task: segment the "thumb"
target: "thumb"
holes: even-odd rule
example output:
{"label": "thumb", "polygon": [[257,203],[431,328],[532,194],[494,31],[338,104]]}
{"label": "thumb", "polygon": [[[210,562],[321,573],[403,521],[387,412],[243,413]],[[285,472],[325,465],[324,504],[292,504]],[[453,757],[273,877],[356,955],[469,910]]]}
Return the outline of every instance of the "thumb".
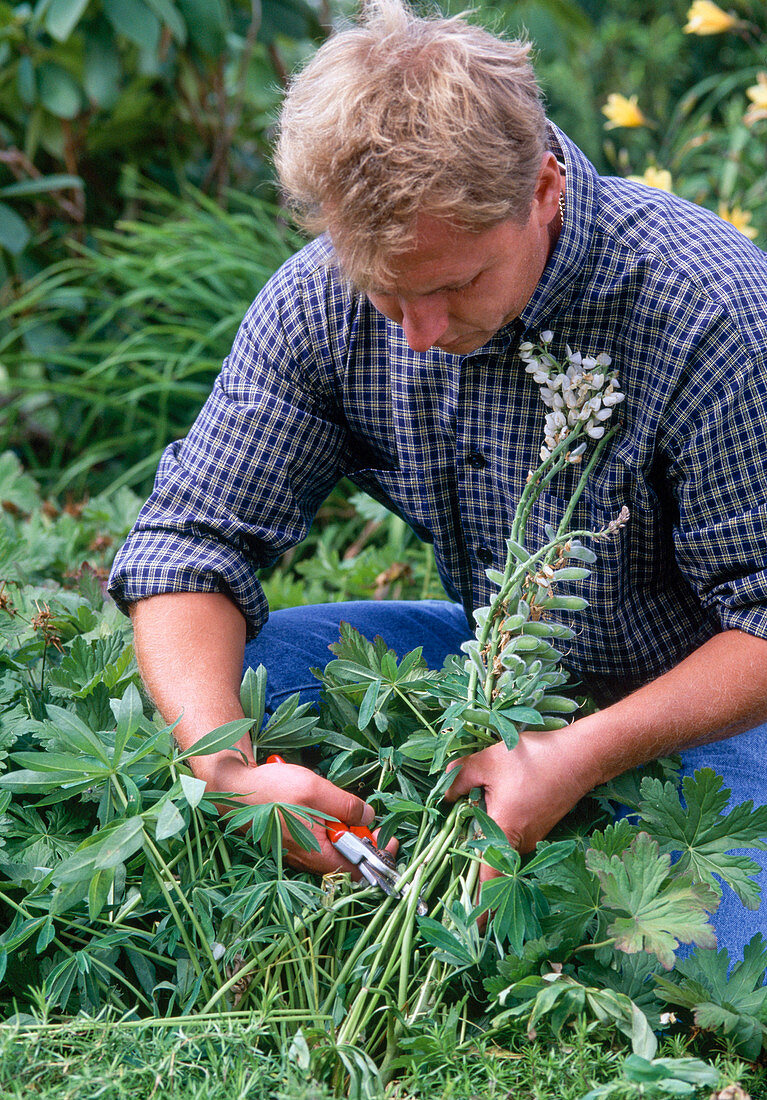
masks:
{"label": "thumb", "polygon": [[336,786],[324,778],[317,776],[317,783],[313,807],[317,810],[349,825],[362,825],[369,826],[374,822],[375,812],[371,806],[355,795]]}

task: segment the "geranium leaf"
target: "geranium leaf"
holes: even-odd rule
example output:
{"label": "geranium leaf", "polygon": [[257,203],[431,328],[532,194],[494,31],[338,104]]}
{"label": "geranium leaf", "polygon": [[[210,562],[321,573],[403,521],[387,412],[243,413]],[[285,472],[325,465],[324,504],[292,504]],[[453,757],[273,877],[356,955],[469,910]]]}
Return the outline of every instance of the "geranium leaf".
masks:
{"label": "geranium leaf", "polygon": [[744,802],[725,814],[731,792],[724,787],[722,778],[706,767],[683,779],[681,795],[674,784],[647,777],[641,783],[640,814],[659,844],[662,852],[681,852],[676,868],[679,872],[690,870],[695,881],[705,883],[720,895],[721,889],[713,875],[717,875],[729,884],[748,908],[757,909],[762,891],[750,876],[758,872],[760,866],[746,856],[728,855],[728,849],[747,846],[767,849],[767,805],[754,809],[752,801]]}
{"label": "geranium leaf", "polygon": [[622,856],[609,856],[592,848],[586,852],[586,865],[598,875],[602,888],[605,908],[614,910],[616,914],[608,926],[607,934],[614,937],[617,949],[631,953],[642,950],[654,953],[665,968],[670,969],[674,964],[674,951],[680,942],[696,944],[703,947],[713,947],[716,941],[707,917],[708,910],[716,907],[716,896],[708,887],[684,877],[669,877],[670,856],[659,852],[658,844],[646,833],[639,832]]}
{"label": "geranium leaf", "polygon": [[767,945],[758,932],[744,949],[743,956],[728,973],[730,961],[726,951],[702,950],[687,958],[677,961],[674,977],[655,976],[657,995],[669,1003],[683,1007],[692,1012],[696,1025],[704,1029],[728,1034],[741,1055],[751,1059],[758,1057],[763,1043],[767,1040],[767,987],[764,983],[767,966]]}

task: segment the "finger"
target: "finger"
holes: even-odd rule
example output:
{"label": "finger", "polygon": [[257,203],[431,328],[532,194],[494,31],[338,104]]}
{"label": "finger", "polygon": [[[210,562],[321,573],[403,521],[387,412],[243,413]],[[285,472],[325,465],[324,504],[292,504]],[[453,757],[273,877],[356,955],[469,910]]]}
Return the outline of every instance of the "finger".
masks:
{"label": "finger", "polygon": [[472,789],[483,784],[477,781],[475,770],[472,766],[472,756],[466,756],[447,766],[447,772],[457,772],[450,786],[445,793],[444,798],[451,803],[459,798],[469,794]]}
{"label": "finger", "polygon": [[311,826],[312,832],[319,845],[319,851],[301,847],[290,836],[287,830],[283,828],[283,840],[288,864],[296,869],[308,871],[318,875],[326,875],[334,873],[348,873],[358,882],[360,878],[359,869],[344,858],[329,839],[324,822],[314,821]]}
{"label": "finger", "polygon": [[[393,856],[395,856],[399,847],[399,842],[396,837],[392,837],[385,846],[384,850],[388,852]],[[372,834],[377,846],[378,842],[378,836],[381,829],[375,829]]]}
{"label": "finger", "polygon": [[326,779],[311,772],[313,778],[311,796],[311,807],[348,825],[372,825],[375,815],[374,808],[355,795],[336,786]]}

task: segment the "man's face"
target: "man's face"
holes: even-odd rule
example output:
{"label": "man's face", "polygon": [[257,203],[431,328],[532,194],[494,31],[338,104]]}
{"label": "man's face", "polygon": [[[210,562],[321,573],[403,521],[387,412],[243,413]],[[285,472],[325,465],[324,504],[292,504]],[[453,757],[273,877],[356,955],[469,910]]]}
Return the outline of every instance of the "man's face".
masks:
{"label": "man's face", "polygon": [[414,351],[425,351],[433,347],[461,356],[482,347],[495,333],[521,313],[534,292],[556,238],[557,226],[553,227],[559,194],[559,170],[545,162],[527,222],[506,221],[476,234],[455,227],[450,222],[424,215],[417,220],[415,245],[397,259],[392,285],[366,290],[370,302],[382,314],[402,327],[407,342]]}

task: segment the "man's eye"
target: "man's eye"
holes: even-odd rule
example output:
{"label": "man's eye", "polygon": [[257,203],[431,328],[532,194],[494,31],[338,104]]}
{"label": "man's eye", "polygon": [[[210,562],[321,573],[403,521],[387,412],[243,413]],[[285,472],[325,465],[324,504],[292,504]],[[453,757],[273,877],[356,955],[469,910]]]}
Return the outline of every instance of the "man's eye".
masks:
{"label": "man's eye", "polygon": [[448,293],[459,293],[467,290],[473,287],[477,282],[479,278],[479,274],[465,283],[458,286],[448,288]]}

